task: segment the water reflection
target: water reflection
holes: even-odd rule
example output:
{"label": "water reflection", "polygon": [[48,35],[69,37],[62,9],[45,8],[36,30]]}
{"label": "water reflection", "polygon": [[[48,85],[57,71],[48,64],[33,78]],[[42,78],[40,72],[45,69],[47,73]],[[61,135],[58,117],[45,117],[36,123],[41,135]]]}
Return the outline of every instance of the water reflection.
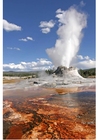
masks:
{"label": "water reflection", "polygon": [[[27,139],[31,138],[29,137],[35,138],[39,138],[46,139],[44,138],[55,139],[72,139],[76,138],[80,139],[84,139],[87,137],[95,138],[95,92],[88,92],[72,93],[68,93],[63,95],[53,92],[55,91],[49,90],[39,89],[35,90],[31,89],[27,91],[25,89],[24,91],[20,90],[10,91],[5,94],[4,95],[4,118],[3,116],[4,124],[4,138],[7,138],[12,139],[17,138],[17,140],[20,132],[20,138]],[[18,134],[15,133],[19,130]],[[37,136],[34,135],[37,134]]]}
{"label": "water reflection", "polygon": [[81,121],[82,119],[82,123],[91,123],[89,124],[94,123],[95,125],[95,92],[81,92],[77,93],[68,93],[64,95],[55,95],[48,100],[49,103],[54,104],[61,106],[62,106],[72,109],[75,114],[77,119],[79,120],[77,121]]}

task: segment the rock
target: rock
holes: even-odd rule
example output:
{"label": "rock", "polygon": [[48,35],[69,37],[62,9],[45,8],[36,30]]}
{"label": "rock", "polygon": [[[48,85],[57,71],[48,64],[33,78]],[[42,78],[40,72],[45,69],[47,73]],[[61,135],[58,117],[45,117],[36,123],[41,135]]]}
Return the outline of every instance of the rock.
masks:
{"label": "rock", "polygon": [[40,84],[38,82],[34,81],[33,84]]}

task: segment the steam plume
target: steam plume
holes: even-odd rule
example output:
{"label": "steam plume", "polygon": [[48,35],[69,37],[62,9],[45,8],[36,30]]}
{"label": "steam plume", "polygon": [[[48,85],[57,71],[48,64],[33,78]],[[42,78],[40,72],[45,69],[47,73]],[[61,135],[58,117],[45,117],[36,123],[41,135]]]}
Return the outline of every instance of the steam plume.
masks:
{"label": "steam plume", "polygon": [[77,11],[77,9],[73,6],[68,9],[69,10],[63,11],[60,9],[59,8],[56,12],[56,16],[59,20],[58,19],[59,25],[59,27],[57,31],[57,35],[60,37],[56,40],[55,47],[47,49],[46,51],[49,56],[52,60],[54,65],[57,66],[62,65],[68,67],[69,67],[73,59],[77,53],[79,49],[82,37],[83,37],[82,29],[86,27],[87,25],[87,15],[85,13]]}

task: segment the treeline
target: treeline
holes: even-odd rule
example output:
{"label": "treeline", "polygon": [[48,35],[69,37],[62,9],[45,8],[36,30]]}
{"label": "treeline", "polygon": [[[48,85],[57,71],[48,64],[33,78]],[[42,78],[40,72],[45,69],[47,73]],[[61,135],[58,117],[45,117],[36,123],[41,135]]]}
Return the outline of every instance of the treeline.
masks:
{"label": "treeline", "polygon": [[85,69],[83,70],[81,69],[78,71],[81,76],[86,78],[91,77],[95,77],[96,75],[96,68],[92,68],[90,69]]}
{"label": "treeline", "polygon": [[55,70],[51,69],[47,70],[44,71],[49,75],[53,74]]}
{"label": "treeline", "polygon": [[[3,76],[10,76],[15,77],[13,76],[23,77],[27,77],[31,76],[32,78],[37,77],[35,78],[39,77],[39,75],[40,71],[30,72],[18,72],[10,71],[8,72],[3,72]],[[91,77],[94,76],[95,78],[96,73],[96,69],[94,68],[90,69],[83,69],[85,70],[79,69],[78,71],[81,76],[87,78],[87,77]],[[50,70],[45,70],[45,74],[46,73],[49,75],[53,74],[54,70],[52,69],[48,69]]]}
{"label": "treeline", "polygon": [[8,72],[3,72],[3,76],[7,76],[16,77],[28,77],[29,76],[34,77],[38,77],[38,72],[18,72],[10,71]]}

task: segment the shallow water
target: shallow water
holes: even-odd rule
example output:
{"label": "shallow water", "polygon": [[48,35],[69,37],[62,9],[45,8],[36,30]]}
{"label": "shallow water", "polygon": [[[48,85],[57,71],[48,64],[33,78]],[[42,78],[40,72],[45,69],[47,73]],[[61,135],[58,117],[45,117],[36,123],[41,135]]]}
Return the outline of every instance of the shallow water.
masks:
{"label": "shallow water", "polygon": [[[73,138],[95,138],[95,92],[88,92],[68,93],[63,95],[59,94],[52,90],[44,89],[41,88],[33,90],[34,89],[24,90],[18,90],[8,91],[4,92],[4,107],[5,111],[4,116],[4,138],[10,138],[8,139],[14,138],[12,139],[16,138],[20,139],[23,138],[25,139],[30,138],[30,131],[31,133],[31,138],[51,138],[55,139],[60,138],[58,139]],[[14,134],[17,129],[21,128],[19,134],[20,132],[20,137],[18,137]],[[18,115],[22,116],[22,119],[20,116],[18,119]],[[28,114],[33,116],[28,117]],[[13,110],[11,113],[11,109]],[[34,135],[36,134],[37,136]]]}
{"label": "shallow water", "polygon": [[[48,99],[48,102],[51,104],[55,104],[61,106],[67,107],[70,108],[74,108],[72,109],[77,108],[79,110],[77,118],[80,120],[83,119],[83,121],[87,121],[83,123],[95,124],[95,92],[80,92],[78,93],[72,93],[72,94],[70,93],[62,95],[54,95]],[[80,114],[82,111],[83,113],[80,116]]]}
{"label": "shallow water", "polygon": [[71,107],[79,107],[80,106],[81,107],[86,106],[90,105],[89,106],[93,104],[94,106],[95,104],[95,92],[79,92],[75,93],[71,93],[63,94],[64,95],[60,94],[56,94],[49,98],[48,102],[64,106]]}

